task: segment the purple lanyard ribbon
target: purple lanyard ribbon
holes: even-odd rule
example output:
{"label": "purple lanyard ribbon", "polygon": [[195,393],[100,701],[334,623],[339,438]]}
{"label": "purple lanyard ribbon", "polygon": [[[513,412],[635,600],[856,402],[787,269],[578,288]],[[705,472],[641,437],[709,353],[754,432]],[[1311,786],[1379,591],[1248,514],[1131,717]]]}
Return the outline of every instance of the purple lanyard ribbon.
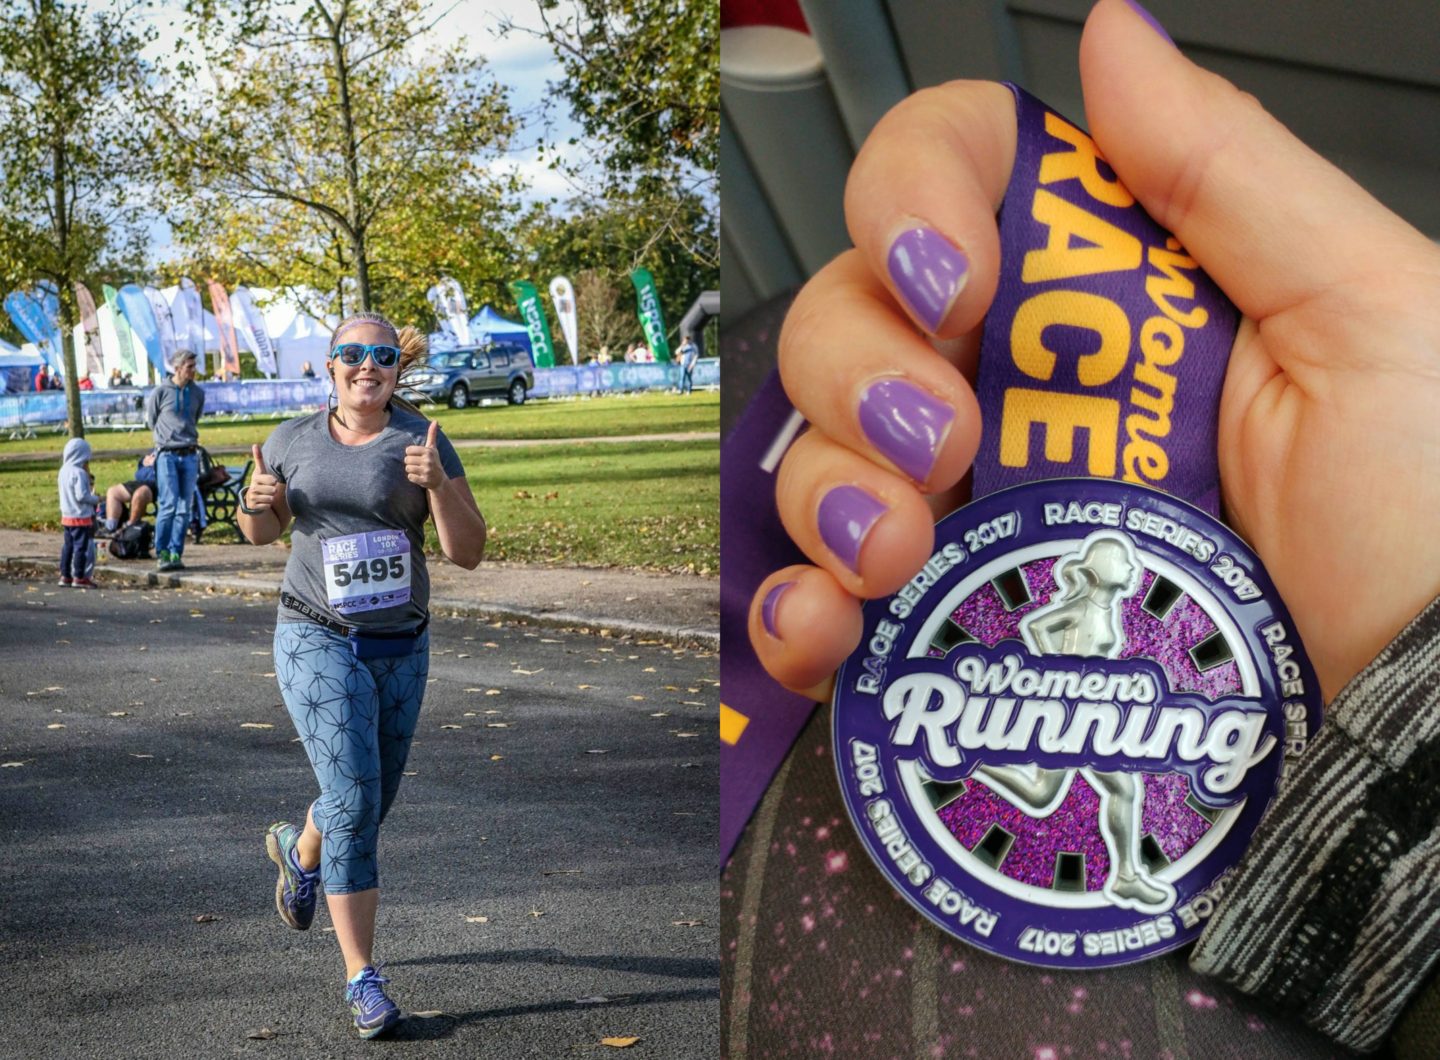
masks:
{"label": "purple lanyard ribbon", "polygon": [[[998,219],[1002,254],[998,289],[984,326],[977,393],[985,426],[974,468],[974,496],[1045,478],[1087,476],[1117,478],[1163,490],[1218,515],[1220,495],[1216,439],[1220,392],[1239,317],[1237,310],[1173,237],[1146,215],[1082,131],[1023,90],[1011,85],[1016,97],[1018,134],[1015,164]],[[774,472],[800,424],[796,413],[772,374],[722,448],[722,668],[720,861],[722,868],[785,756],[809,718],[815,704],[780,688],[764,671],[748,643],[749,602],[765,577],[778,568],[804,560],[782,529],[774,501]]]}

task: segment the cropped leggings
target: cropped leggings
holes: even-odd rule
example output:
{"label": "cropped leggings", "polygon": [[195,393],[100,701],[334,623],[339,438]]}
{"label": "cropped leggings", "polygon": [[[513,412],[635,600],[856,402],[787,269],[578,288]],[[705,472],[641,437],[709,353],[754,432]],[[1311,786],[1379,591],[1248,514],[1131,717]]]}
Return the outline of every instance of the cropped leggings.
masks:
{"label": "cropped leggings", "polygon": [[349,894],[378,887],[377,847],[379,827],[396,796],[417,722],[428,674],[428,632],[418,637],[413,655],[369,660],[356,660],[345,637],[309,622],[278,622],[274,640],[275,671],[284,700],[322,790],[311,811],[323,837],[321,871],[326,894]]}

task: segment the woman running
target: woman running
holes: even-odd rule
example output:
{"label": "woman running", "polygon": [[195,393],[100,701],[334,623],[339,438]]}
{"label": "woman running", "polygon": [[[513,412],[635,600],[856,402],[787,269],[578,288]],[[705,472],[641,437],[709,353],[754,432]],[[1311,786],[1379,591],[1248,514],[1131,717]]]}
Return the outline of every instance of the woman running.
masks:
{"label": "woman running", "polygon": [[[1129,542],[1119,535],[1102,530],[1087,537],[1077,552],[1061,558],[1053,569],[1060,595],[1020,621],[1021,636],[1031,652],[1114,659],[1125,646],[1120,612],[1123,601],[1137,591],[1142,568]],[[1177,892],[1171,884],[1150,874],[1140,854],[1141,818],[1145,793],[1144,773],[1106,772],[1085,767],[1079,771],[1100,796],[1099,828],[1109,856],[1109,871],[1101,892],[1113,905],[1145,912],[1161,912],[1173,906]],[[1028,815],[1042,820],[1054,812],[1068,793],[1077,769],[1046,769],[1034,764],[978,767],[974,775]]]}
{"label": "woman running", "polygon": [[372,1038],[392,1029],[401,1017],[372,961],[378,892],[377,832],[397,793],[427,680],[429,582],[423,549],[425,519],[433,517],[442,551],[451,562],[473,570],[482,557],[487,530],[452,444],[412,406],[394,397],[400,377],[427,352],[424,338],[412,328],[397,329],[380,314],[366,312],[345,319],[332,335],[327,367],[333,382],[335,407],[281,424],[254,453],[255,473],[241,504],[240,526],[252,544],[273,543],[294,522],[274,641],[275,669],[283,697],[319,783],[320,795],[310,806],[303,829],[280,821],[266,832],[266,850],[279,867],[275,906],[287,926],[306,931],[314,917],[317,885],[321,883],[346,966],[345,998],[361,1037]]}

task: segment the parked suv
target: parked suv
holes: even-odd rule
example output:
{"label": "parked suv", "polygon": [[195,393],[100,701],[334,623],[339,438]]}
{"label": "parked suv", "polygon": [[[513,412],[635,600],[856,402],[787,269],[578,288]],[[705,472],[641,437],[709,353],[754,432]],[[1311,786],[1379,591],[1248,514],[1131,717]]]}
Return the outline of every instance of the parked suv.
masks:
{"label": "parked suv", "polygon": [[453,408],[465,408],[483,396],[504,395],[511,405],[522,404],[534,385],[533,362],[527,348],[519,343],[500,341],[485,346],[467,347],[431,354],[427,368],[413,374],[413,388],[437,401],[447,401]]}

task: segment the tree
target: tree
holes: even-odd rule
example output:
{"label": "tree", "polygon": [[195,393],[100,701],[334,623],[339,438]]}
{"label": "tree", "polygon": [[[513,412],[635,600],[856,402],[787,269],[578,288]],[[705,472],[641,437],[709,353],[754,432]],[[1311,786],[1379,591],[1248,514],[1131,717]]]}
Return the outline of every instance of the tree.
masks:
{"label": "tree", "polygon": [[128,105],[147,72],[139,53],[147,38],[131,31],[133,7],[90,12],[59,0],[27,0],[0,8],[0,286],[7,290],[48,278],[58,290],[62,361],[66,387],[68,428],[73,437],[84,436],[72,330],[78,316],[73,283],[87,281],[115,257],[136,257],[146,238],[127,213],[143,155],[136,147],[144,127]]}
{"label": "tree", "polygon": [[[375,308],[422,311],[424,292],[446,264],[467,265],[478,233],[492,229],[505,210],[506,179],[489,175],[485,156],[504,149],[514,125],[502,88],[487,80],[483,64],[466,55],[462,41],[438,46],[424,37],[437,19],[421,0],[312,0],[302,8],[277,0],[191,0],[187,10],[214,87],[181,93],[177,85],[200,80],[200,67],[178,62],[168,91],[152,93],[151,107],[164,134],[157,145],[175,192],[171,223],[194,262],[271,287],[323,293],[336,313]],[[494,271],[499,265],[482,259],[474,267]]]}
{"label": "tree", "polygon": [[[552,165],[567,171],[587,188],[587,198],[619,206],[643,204],[637,215],[646,219],[650,243],[677,239],[700,266],[719,268],[718,231],[694,231],[685,214],[695,200],[713,212],[718,204],[719,55],[719,5],[703,0],[536,0],[542,29],[526,31],[507,21],[504,32],[527,32],[549,42],[566,76],[553,85],[557,97],[567,101],[585,133],[562,147],[551,144]],[[687,230],[701,238],[688,242],[680,237]]]}
{"label": "tree", "polygon": [[[656,218],[656,203],[641,192],[619,192],[599,203],[576,199],[564,213],[543,204],[532,207],[518,228],[517,239],[537,281],[564,273],[576,283],[581,334],[585,335],[590,314],[601,313],[608,320],[628,320],[624,343],[641,337],[634,290],[628,275],[642,265],[653,273],[668,328],[674,333],[681,317],[699,291],[718,287],[718,269],[697,256],[692,248],[718,238],[715,215],[696,194],[682,194],[659,207],[662,217]],[[579,291],[578,275],[592,269],[600,280],[586,296]],[[604,306],[596,302],[607,289],[613,296]],[[584,340],[581,348],[591,354],[599,348]]]}
{"label": "tree", "polygon": [[573,281],[577,310],[577,332],[581,350],[594,357],[602,347],[608,347],[616,359],[636,336],[638,328],[636,313],[622,308],[622,292],[598,269],[585,269],[578,272]]}

